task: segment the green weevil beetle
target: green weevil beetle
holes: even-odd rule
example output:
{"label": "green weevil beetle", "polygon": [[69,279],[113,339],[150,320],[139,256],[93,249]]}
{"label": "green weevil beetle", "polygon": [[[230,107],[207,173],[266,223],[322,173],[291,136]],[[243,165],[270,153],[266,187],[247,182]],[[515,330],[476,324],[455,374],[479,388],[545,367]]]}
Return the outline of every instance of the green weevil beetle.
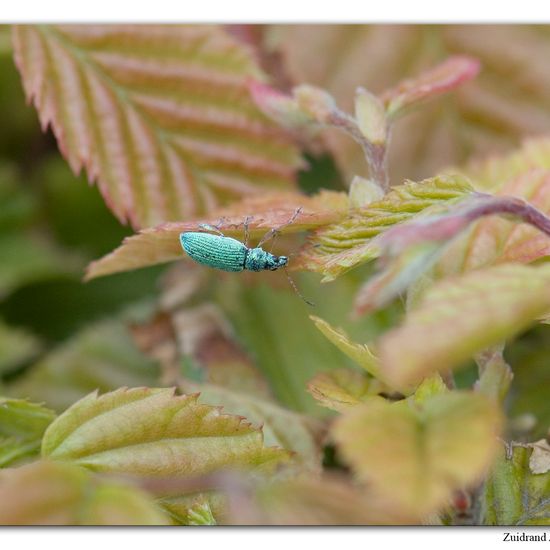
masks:
{"label": "green weevil beetle", "polygon": [[299,207],[290,220],[278,228],[269,230],[255,248],[248,248],[248,217],[244,221],[245,242],[226,236],[216,227],[206,224],[199,224],[199,228],[216,233],[214,234],[201,231],[182,232],[179,237],[182,248],[190,258],[199,263],[215,269],[230,272],[240,272],[244,270],[248,270],[256,272],[266,270],[274,271],[283,268],[292,287],[307,304],[314,305],[303,297],[286,271],[288,256],[277,256],[262,249],[261,245],[270,238],[276,237],[282,228],[293,223],[301,211]]}
{"label": "green weevil beetle", "polygon": [[270,270],[276,270],[287,265],[289,257],[283,256],[277,256],[265,251],[261,247],[249,248],[239,240],[229,237],[202,232],[185,232],[180,235],[180,241],[183,249],[194,261],[213,268],[230,272],[239,272],[245,270],[255,271]]}

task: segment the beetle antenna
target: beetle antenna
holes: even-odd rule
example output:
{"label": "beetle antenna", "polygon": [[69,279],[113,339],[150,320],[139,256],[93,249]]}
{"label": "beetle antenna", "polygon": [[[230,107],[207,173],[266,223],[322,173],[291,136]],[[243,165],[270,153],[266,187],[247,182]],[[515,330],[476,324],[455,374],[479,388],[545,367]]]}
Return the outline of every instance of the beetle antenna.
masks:
{"label": "beetle antenna", "polygon": [[290,276],[285,266],[283,269],[288,280],[290,284],[296,293],[304,302],[310,306],[315,307],[315,305],[313,302],[309,301],[301,294],[292,278]]}

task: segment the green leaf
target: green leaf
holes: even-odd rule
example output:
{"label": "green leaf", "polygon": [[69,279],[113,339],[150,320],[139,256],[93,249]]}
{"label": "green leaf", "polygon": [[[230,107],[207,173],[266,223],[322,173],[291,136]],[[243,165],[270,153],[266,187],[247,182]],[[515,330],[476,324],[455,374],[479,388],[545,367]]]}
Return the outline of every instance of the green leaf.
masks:
{"label": "green leaf", "polygon": [[61,150],[76,174],[84,167],[91,181],[96,181],[107,204],[121,221],[129,220],[135,228],[172,220],[185,219],[210,211],[214,206],[243,196],[291,186],[300,158],[286,135],[259,112],[249,96],[247,78],[262,76],[250,52],[219,26],[199,25],[73,25],[57,26],[15,26],[13,33],[16,64],[22,76],[26,95],[36,106],[43,129],[51,125]]}
{"label": "green leaf", "polygon": [[332,432],[337,443],[339,451],[361,480],[373,487],[375,494],[383,495],[404,511],[425,516],[439,510],[448,503],[455,490],[475,483],[480,479],[495,453],[501,423],[500,412],[490,400],[481,395],[463,392],[449,392],[426,399],[421,404],[407,401],[391,404],[382,400],[372,400],[349,410],[335,422]]}
{"label": "green leaf", "polygon": [[550,525],[550,473],[538,474],[532,473],[529,467],[529,461],[533,451],[526,446],[511,443],[509,447],[500,449],[497,460],[487,481],[484,488],[483,499],[482,520],[485,525]]}
{"label": "green leaf", "polygon": [[100,472],[116,472],[146,476],[200,475],[222,468],[258,468],[269,469],[289,456],[282,449],[264,446],[262,431],[243,421],[242,417],[221,414],[218,408],[198,404],[196,395],[175,397],[173,389],[124,388],[101,396],[96,393],[90,394],[65,411],[48,429],[43,439],[42,452],[44,457],[72,462]]}
{"label": "green leaf", "polygon": [[[125,239],[119,247],[109,254],[91,263],[87,268],[86,279],[92,278],[185,258],[179,239],[180,233],[187,231],[197,231],[200,222],[218,227],[225,235],[234,237],[240,240],[244,239],[244,222],[247,216],[253,215],[249,222],[249,229],[251,238],[261,238],[269,229],[284,227],[280,233],[295,233],[331,223],[341,218],[347,207],[347,196],[343,193],[324,191],[312,197],[290,192],[267,193],[259,197],[247,198],[226,208],[213,211],[210,219],[197,220],[188,222],[166,223],[155,227],[144,229],[137,234]],[[292,224],[286,225],[299,207],[301,211]]]}
{"label": "green leaf", "polygon": [[11,327],[0,320],[0,376],[14,368],[19,367],[22,363],[31,359],[40,351],[42,344],[38,338],[32,334],[22,329]]}
{"label": "green leaf", "polygon": [[54,412],[40,405],[21,400],[0,397],[0,468],[11,465],[25,458],[39,455],[42,437],[46,429],[56,416]]}
{"label": "green leaf", "polygon": [[159,498],[157,501],[170,515],[175,523],[182,525],[217,525],[226,512],[226,503],[225,499],[221,493],[211,492],[205,492]]}
{"label": "green leaf", "polygon": [[365,373],[352,369],[335,369],[335,370],[318,374],[308,383],[308,390],[320,405],[339,412],[343,412],[356,405],[377,397],[381,393],[385,391],[386,387],[379,381],[366,375]]}
{"label": "green leaf", "polygon": [[316,471],[320,470],[321,460],[321,443],[324,427],[320,421],[284,408],[268,400],[264,397],[258,398],[251,395],[211,384],[196,384],[184,381],[181,385],[184,391],[200,392],[199,402],[215,406],[222,406],[224,414],[238,415],[257,425],[261,425],[264,438],[264,445],[281,447],[296,454],[292,458],[307,469]]}
{"label": "green leaf", "polygon": [[396,225],[438,208],[448,207],[467,197],[474,189],[463,176],[439,176],[418,183],[410,182],[395,187],[384,197],[361,208],[351,211],[348,217],[341,221],[320,229],[314,233],[298,260],[301,268],[324,274],[323,281],[329,281],[358,265],[376,258],[380,253],[380,248],[377,244],[376,237]]}
{"label": "green leaf", "polygon": [[380,365],[378,359],[369,348],[367,345],[355,343],[350,339],[342,329],[335,329],[322,319],[315,316],[310,316],[310,318],[327,339],[335,345],[339,349],[372,376],[376,377],[380,377]]}
{"label": "green leaf", "polygon": [[550,327],[539,325],[523,337],[506,348],[506,356],[513,372],[513,390],[509,396],[508,400],[510,407],[510,417],[528,415],[535,418],[535,430],[530,436],[534,438],[545,437],[550,425],[550,409],[548,405],[548,389],[550,382],[550,372],[548,368],[548,362],[550,355]]}
{"label": "green leaf", "polygon": [[42,461],[0,472],[0,525],[169,525],[169,519],[162,511],[146,494],[135,488],[112,481],[102,480],[94,476],[84,469],[73,465]]}
{"label": "green leaf", "polygon": [[121,386],[131,386],[154,385],[158,378],[158,367],[137,350],[128,330],[121,320],[99,322],[84,329],[66,342],[61,344],[7,386],[8,393],[12,396],[29,398],[36,401],[43,401],[60,412],[88,393],[98,388],[103,392],[113,390]]}
{"label": "green leaf", "polygon": [[[309,319],[310,309],[290,288],[282,273],[274,272],[262,274],[261,280],[253,273],[244,286],[240,278],[229,277],[216,285],[217,298],[233,324],[235,331],[247,352],[256,360],[256,364],[266,377],[275,396],[282,404],[294,410],[319,415],[324,412],[305,391],[306,384],[317,373],[340,367],[353,366],[353,361],[341,353],[321,334]],[[390,324],[394,312],[362,319],[357,324],[349,321],[349,305],[363,275],[358,272],[340,280],[338,285],[332,285],[329,293],[313,277],[302,275],[295,280],[303,296],[316,303],[316,315],[330,317],[333,321],[347,330],[351,336],[366,335],[373,337]],[[283,288],[269,288],[270,283]]]}
{"label": "green leaf", "polygon": [[2,260],[2,269],[0,273],[0,299],[20,286],[56,276],[76,273],[80,271],[82,263],[79,257],[65,252],[43,236],[36,233],[8,232],[0,235],[0,256]]}
{"label": "green leaf", "polygon": [[376,344],[386,380],[399,388],[414,384],[434,372],[454,367],[483,349],[499,343],[518,334],[550,309],[550,295],[546,292],[550,279],[550,266],[526,266],[510,264],[503,264],[439,281],[427,289],[419,303],[410,311],[401,325],[385,333]]}
{"label": "green leaf", "polygon": [[415,403],[422,404],[431,398],[435,396],[447,393],[449,390],[445,384],[439,373],[435,373],[435,374],[423,380],[421,384],[416,389],[412,397]]}

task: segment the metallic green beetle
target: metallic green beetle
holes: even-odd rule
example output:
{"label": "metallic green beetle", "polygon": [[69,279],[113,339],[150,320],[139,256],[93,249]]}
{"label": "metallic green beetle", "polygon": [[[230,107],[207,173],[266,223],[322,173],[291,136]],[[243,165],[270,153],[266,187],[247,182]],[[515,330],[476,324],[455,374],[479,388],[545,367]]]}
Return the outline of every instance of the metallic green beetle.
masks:
{"label": "metallic green beetle", "polygon": [[263,250],[260,245],[270,238],[277,236],[281,228],[292,224],[301,211],[299,207],[289,221],[277,229],[271,229],[254,249],[248,247],[248,217],[244,221],[245,244],[233,238],[227,237],[221,233],[217,227],[201,223],[198,227],[218,234],[196,231],[185,232],[180,234],[180,242],[183,249],[192,259],[201,264],[217,269],[229,272],[240,272],[244,270],[257,271],[268,270],[272,271],[283,268],[290,284],[299,296],[309,305],[315,305],[303,297],[286,271],[288,256],[277,256]]}
{"label": "metallic green beetle", "polygon": [[[243,243],[233,238],[202,232],[186,232],[180,234],[181,245],[185,252],[195,261],[213,268],[230,272],[239,272],[245,270],[255,271],[270,270],[276,270],[286,266],[289,258],[285,256],[277,256],[265,251],[261,247],[249,248]],[[203,226],[208,229],[215,229],[208,226]]]}

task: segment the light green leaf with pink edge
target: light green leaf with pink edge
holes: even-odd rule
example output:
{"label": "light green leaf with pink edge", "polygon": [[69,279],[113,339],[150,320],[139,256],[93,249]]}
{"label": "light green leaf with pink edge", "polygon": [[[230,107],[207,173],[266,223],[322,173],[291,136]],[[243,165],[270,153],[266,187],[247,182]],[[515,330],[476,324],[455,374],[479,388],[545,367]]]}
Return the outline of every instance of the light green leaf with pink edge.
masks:
{"label": "light green leaf with pink edge", "polygon": [[99,472],[123,473],[143,476],[198,475],[209,473],[222,468],[269,469],[288,460],[288,453],[280,448],[264,447],[262,431],[248,423],[241,417],[222,414],[218,408],[197,403],[197,395],[176,396],[173,389],[124,388],[99,396],[95,392],[77,402],[51,424],[45,434],[42,445],[42,454],[46,458],[71,462]]}
{"label": "light green leaf with pink edge", "polygon": [[224,234],[240,239],[244,239],[244,222],[246,217],[250,215],[249,224],[251,238],[258,238],[264,235],[268,230],[282,226],[290,220],[298,208],[303,209],[292,224],[283,228],[282,233],[293,233],[303,231],[334,222],[344,216],[348,205],[347,196],[343,193],[324,191],[312,197],[290,192],[269,194],[244,200],[229,207],[213,212],[210,218],[187,222],[173,222],[142,230],[137,234],[125,239],[119,248],[88,266],[86,280],[92,278],[185,258],[179,239],[180,232],[199,230],[199,223],[217,225]]}
{"label": "light green leaf with pink edge", "polygon": [[394,503],[397,509],[425,517],[440,510],[449,503],[454,491],[472,485],[481,480],[497,449],[497,436],[500,432],[502,422],[500,410],[492,401],[481,395],[468,392],[449,392],[428,398],[420,403],[402,401],[393,404],[383,400],[373,400],[353,408],[337,419],[332,428],[332,434],[336,441],[338,450],[360,480],[368,484],[376,495],[381,495]]}
{"label": "light green leaf with pink edge", "polygon": [[[376,239],[381,250],[384,269],[361,288],[355,302],[356,312],[360,314],[383,306],[404,291],[422,275],[430,270],[450,245],[466,228],[479,219],[491,216],[490,220],[494,227],[497,223],[492,216],[497,215],[509,217],[518,225],[520,221],[530,225],[528,236],[537,243],[546,242],[546,246],[550,248],[550,218],[525,200],[512,196],[497,196],[478,193],[474,193],[444,214],[416,218],[392,228]],[[503,238],[515,230],[514,226],[498,227]],[[485,250],[489,260],[496,259],[498,252],[496,247]],[[448,261],[456,263],[456,254],[447,254]],[[479,239],[482,244],[488,231],[486,227]],[[475,248],[475,239],[465,238],[467,243]],[[536,247],[539,253],[544,253],[544,248]],[[523,253],[522,258],[527,259],[528,255]],[[467,256],[467,248],[463,251]]]}
{"label": "light green leaf with pink edge", "polygon": [[154,501],[144,492],[129,485],[96,477],[85,469],[71,464],[46,461],[39,461],[14,469],[0,471],[0,525],[137,525],[170,525],[170,519]]}
{"label": "light green leaf with pink edge", "polygon": [[26,96],[36,106],[43,129],[51,126],[62,153],[76,174],[85,168],[90,180],[96,182],[108,206],[121,222],[129,221],[136,228],[182,219],[188,219],[210,212],[216,207],[244,196],[293,187],[294,173],[303,162],[288,135],[263,115],[252,101],[247,87],[248,77],[263,78],[252,52],[217,25],[25,25],[14,27],[13,36],[16,63],[22,76]]}
{"label": "light green leaf with pink edge", "polygon": [[550,265],[528,266],[512,264],[503,264],[438,281],[428,288],[414,308],[410,310],[402,324],[384,334],[377,343],[377,350],[386,380],[396,387],[408,387],[435,372],[458,366],[481,350],[517,335],[550,309],[550,295],[548,288],[550,281]]}
{"label": "light green leaf with pink edge", "polygon": [[314,233],[309,242],[297,259],[300,268],[324,274],[323,281],[330,281],[352,268],[376,258],[381,252],[376,237],[394,226],[426,213],[427,209],[447,208],[469,196],[474,191],[466,177],[459,176],[440,176],[417,183],[409,182],[395,187],[383,198],[351,211],[347,217],[327,227],[323,227]]}

